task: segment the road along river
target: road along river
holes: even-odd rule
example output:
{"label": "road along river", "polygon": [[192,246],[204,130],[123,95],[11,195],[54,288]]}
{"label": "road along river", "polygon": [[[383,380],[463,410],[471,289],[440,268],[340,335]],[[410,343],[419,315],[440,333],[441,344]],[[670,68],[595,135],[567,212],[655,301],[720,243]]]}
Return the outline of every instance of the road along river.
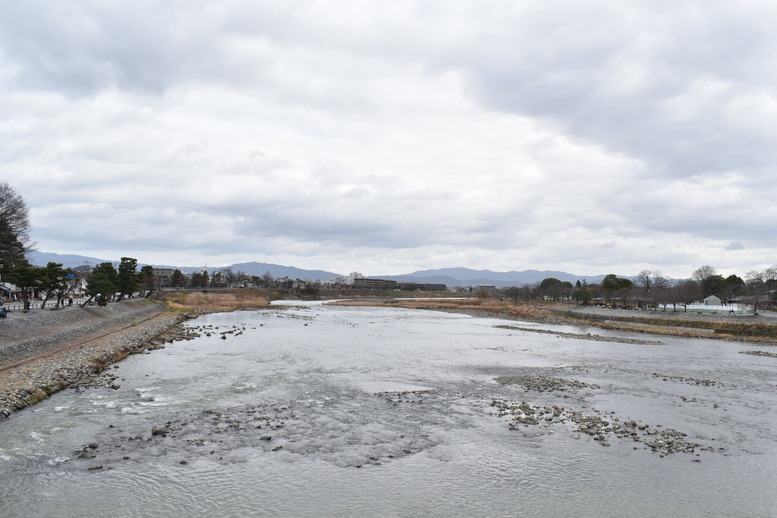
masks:
{"label": "road along river", "polygon": [[777,358],[752,354],[772,351],[768,346],[715,340],[658,337],[567,326],[561,327],[429,311],[308,304],[260,311],[211,314],[187,323],[202,336],[125,360],[108,371],[118,377],[96,388],[69,389],[0,423],[0,517],[96,516],[316,516],[777,516]]}

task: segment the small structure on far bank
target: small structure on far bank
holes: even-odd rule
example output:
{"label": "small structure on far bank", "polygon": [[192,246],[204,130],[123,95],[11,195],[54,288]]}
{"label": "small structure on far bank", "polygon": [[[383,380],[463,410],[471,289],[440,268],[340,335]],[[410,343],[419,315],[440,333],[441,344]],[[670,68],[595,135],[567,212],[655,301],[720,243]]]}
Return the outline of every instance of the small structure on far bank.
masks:
{"label": "small structure on far bank", "polygon": [[[753,311],[753,307],[747,304],[735,303],[723,304],[718,297],[713,295],[701,301],[685,305],[662,304],[659,308],[663,311],[676,311],[717,314],[721,313],[730,314],[751,314]],[[713,304],[716,298],[718,304]]]}

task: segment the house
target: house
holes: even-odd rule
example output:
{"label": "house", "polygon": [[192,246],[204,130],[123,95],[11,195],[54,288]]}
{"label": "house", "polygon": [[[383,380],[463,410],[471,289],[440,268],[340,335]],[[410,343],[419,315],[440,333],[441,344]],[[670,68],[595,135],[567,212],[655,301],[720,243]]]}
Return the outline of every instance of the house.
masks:
{"label": "house", "polygon": [[16,291],[15,285],[8,283],[0,282],[0,301],[7,300],[12,300],[13,296]]}
{"label": "house", "polygon": [[703,299],[703,304],[706,306],[721,306],[723,305],[722,300],[718,297],[714,295],[711,295]]}
{"label": "house", "polygon": [[68,283],[70,296],[81,297],[87,288],[88,281],[86,272],[82,270],[68,268],[65,269],[66,275],[65,277]]}

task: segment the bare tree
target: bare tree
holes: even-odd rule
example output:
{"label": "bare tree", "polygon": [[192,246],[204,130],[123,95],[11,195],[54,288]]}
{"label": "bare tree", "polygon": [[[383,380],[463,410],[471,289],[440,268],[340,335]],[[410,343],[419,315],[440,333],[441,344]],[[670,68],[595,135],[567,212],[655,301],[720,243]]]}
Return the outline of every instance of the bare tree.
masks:
{"label": "bare tree", "polygon": [[0,274],[8,275],[16,268],[27,265],[26,255],[31,247],[29,236],[30,225],[28,215],[28,210],[23,198],[7,183],[3,182],[0,185]]}
{"label": "bare tree", "polygon": [[757,271],[751,271],[746,274],[746,285],[747,301],[753,305],[753,314],[757,316],[759,303],[764,299],[764,288],[766,284],[764,281],[764,273]]}
{"label": "bare tree", "polygon": [[666,278],[658,271],[643,270],[635,277],[636,285],[640,291],[634,294],[640,299],[640,303],[649,304],[653,303],[658,304],[666,301],[671,284],[670,280]]}
{"label": "bare tree", "polygon": [[222,286],[220,285],[225,284],[224,275],[221,271],[217,271],[212,274],[210,281],[210,288],[218,288]]}
{"label": "bare tree", "polygon": [[653,285],[653,281],[652,277],[653,273],[649,270],[643,270],[636,276],[636,285],[641,288],[645,292],[650,291]]}
{"label": "bare tree", "polygon": [[514,286],[509,287],[505,287],[500,290],[503,296],[517,302],[521,298],[522,292],[521,288]]}
{"label": "bare tree", "polygon": [[23,244],[28,246],[29,240],[29,233],[30,227],[28,209],[24,200],[6,181],[0,184],[0,221],[4,221],[11,233],[15,235],[17,240]]}
{"label": "bare tree", "polygon": [[678,303],[683,306],[685,311],[687,311],[687,305],[698,299],[701,294],[700,286],[699,283],[693,280],[686,280],[677,284],[672,290],[671,298],[675,310]]}
{"label": "bare tree", "polygon": [[232,285],[238,281],[238,275],[233,271],[231,267],[227,267],[222,270],[223,277],[226,283],[228,288],[232,288]]}
{"label": "bare tree", "polygon": [[772,292],[777,283],[777,266],[773,266],[760,271],[752,271],[747,273],[745,287],[748,300],[753,306],[754,314],[757,314],[758,305],[762,303],[768,308],[771,305],[773,296]]}
{"label": "bare tree", "polygon": [[777,265],[767,268],[763,272],[763,279],[766,285],[766,291],[767,305],[770,305],[774,303],[775,297],[773,293],[774,290],[777,285]]}
{"label": "bare tree", "polygon": [[662,273],[658,271],[654,271],[653,274],[654,275],[653,282],[653,287],[655,288],[666,289],[670,287],[672,283],[670,279],[666,277],[664,277]]}
{"label": "bare tree", "polygon": [[715,276],[717,272],[715,268],[709,265],[705,265],[695,270],[691,277],[691,278],[697,282],[702,283],[710,277]]}

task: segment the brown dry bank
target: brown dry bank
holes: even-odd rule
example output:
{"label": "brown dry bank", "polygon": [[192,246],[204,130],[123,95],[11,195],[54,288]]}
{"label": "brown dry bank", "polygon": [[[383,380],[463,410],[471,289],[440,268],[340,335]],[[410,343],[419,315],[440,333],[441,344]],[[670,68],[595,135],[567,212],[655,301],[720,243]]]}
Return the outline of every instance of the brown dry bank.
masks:
{"label": "brown dry bank", "polygon": [[545,321],[552,320],[553,316],[549,310],[529,304],[517,303],[472,297],[471,298],[429,299],[414,299],[410,300],[383,298],[350,300],[331,302],[333,305],[398,307],[408,309],[417,309],[446,311],[485,316],[495,316],[503,318],[537,321]]}
{"label": "brown dry bank", "polygon": [[475,315],[495,316],[501,318],[524,320],[554,324],[566,324],[662,335],[715,338],[777,344],[777,323],[773,319],[744,316],[728,317],[717,315],[693,315],[686,313],[647,311],[621,311],[572,305],[516,302],[472,297],[459,299],[425,299],[401,300],[388,298],[349,300],[332,303],[339,305],[354,305],[396,307],[459,312]]}
{"label": "brown dry bank", "polygon": [[265,290],[241,289],[233,290],[203,291],[175,291],[163,292],[156,297],[162,301],[172,310],[178,312],[186,312],[198,314],[265,308],[270,305],[269,296]]}

